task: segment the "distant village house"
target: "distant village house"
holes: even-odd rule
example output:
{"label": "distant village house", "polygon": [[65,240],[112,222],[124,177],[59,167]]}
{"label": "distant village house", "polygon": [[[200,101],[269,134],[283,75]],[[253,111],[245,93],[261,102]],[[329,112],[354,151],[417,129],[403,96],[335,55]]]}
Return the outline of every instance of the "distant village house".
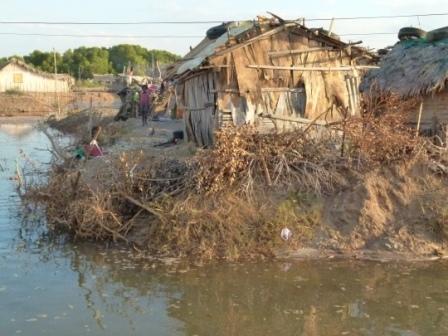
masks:
{"label": "distant village house", "polygon": [[46,92],[69,92],[74,84],[74,78],[64,74],[57,75],[41,71],[17,59],[13,59],[0,68],[0,92],[4,92],[14,90],[33,93]]}

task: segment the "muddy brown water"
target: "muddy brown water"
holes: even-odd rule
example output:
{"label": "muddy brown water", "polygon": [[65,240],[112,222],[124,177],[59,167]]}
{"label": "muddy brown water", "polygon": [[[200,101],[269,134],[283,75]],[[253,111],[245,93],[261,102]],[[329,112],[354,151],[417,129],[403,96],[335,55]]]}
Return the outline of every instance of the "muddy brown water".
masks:
{"label": "muddy brown water", "polygon": [[9,178],[15,174],[16,160],[24,166],[45,164],[49,159],[47,139],[29,124],[8,124],[2,120],[0,134],[0,336],[21,335],[242,335],[448,335],[448,264],[441,262],[413,263],[388,263],[341,261],[278,261],[197,266],[167,261],[162,265],[146,257],[138,257],[129,251],[98,245],[65,243],[46,236],[41,215],[31,208],[23,208],[15,190],[16,182]]}

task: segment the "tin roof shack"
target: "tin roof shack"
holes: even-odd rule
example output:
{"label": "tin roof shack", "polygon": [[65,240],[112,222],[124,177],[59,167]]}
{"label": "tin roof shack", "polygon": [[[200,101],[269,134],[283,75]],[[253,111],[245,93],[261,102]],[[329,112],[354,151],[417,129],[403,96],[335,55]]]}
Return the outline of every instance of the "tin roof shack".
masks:
{"label": "tin roof shack", "polygon": [[374,57],[363,49],[343,42],[321,29],[310,29],[296,22],[288,22],[277,19],[260,18],[256,21],[232,22],[218,27],[211,28],[208,32],[207,37],[179,62],[168,71],[168,79],[175,80],[178,109],[183,109],[188,139],[195,141],[199,146],[210,146],[213,142],[215,129],[228,124],[238,125],[247,124],[254,124],[262,131],[274,130],[282,131],[308,123],[315,118],[319,124],[340,120],[347,113],[354,115],[359,113],[358,86],[361,72],[374,62]]}
{"label": "tin roof shack", "polygon": [[448,77],[448,39],[429,42],[426,38],[421,39],[404,40],[396,44],[381,60],[379,69],[371,70],[362,82],[361,90],[367,94],[374,95],[384,93],[391,93],[399,95],[403,99],[417,99],[421,102],[407,117],[410,124],[415,126],[424,133],[429,135],[437,133],[441,126],[448,124],[448,89],[446,85]]}
{"label": "tin roof shack", "polygon": [[126,86],[126,84],[125,80],[121,77],[117,75],[113,74],[93,74],[93,81],[99,84],[106,89],[112,91],[118,91],[122,89]]}
{"label": "tin roof shack", "polygon": [[26,92],[69,92],[74,84],[74,79],[70,76],[62,74],[56,75],[41,71],[17,59],[13,59],[0,68],[0,92],[6,92],[4,91],[14,90]]}

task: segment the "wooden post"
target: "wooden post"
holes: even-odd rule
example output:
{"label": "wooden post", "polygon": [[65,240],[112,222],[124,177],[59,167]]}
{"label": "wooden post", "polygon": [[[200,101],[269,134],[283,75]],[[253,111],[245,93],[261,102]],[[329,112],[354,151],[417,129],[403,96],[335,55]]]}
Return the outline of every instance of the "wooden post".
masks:
{"label": "wooden post", "polygon": [[250,64],[252,65],[247,65],[247,68],[257,69],[280,70],[303,71],[329,71],[327,72],[336,71],[353,71],[353,69],[378,69],[378,66],[363,65],[349,66],[337,66],[321,67],[297,66],[293,67],[289,66],[285,66],[263,65],[256,65]]}
{"label": "wooden post", "polygon": [[416,134],[417,138],[419,136],[419,132],[420,128],[421,120],[423,109],[423,99],[420,104],[418,118],[417,126],[416,130]]}
{"label": "wooden post", "polygon": [[89,120],[87,125],[88,129],[87,132],[88,130],[89,138],[90,136],[93,124],[93,99],[94,98],[90,97],[89,115]]}
{"label": "wooden post", "polygon": [[328,36],[331,37],[334,27],[335,20],[336,19],[332,18],[330,24],[328,32]]}
{"label": "wooden post", "polygon": [[345,76],[346,87],[347,89],[348,95],[349,111],[350,109],[352,116],[354,113],[354,106],[353,93],[353,89],[351,81],[351,77],[349,74]]}
{"label": "wooden post", "polygon": [[162,75],[159,64],[158,60],[156,58],[156,65],[158,72],[158,77],[161,82],[162,80]]}
{"label": "wooden post", "polygon": [[341,152],[341,157],[344,157],[345,153],[345,149],[346,133],[346,129],[347,115],[348,113],[347,109],[344,108],[344,116],[342,124],[342,130],[343,134],[342,135]]}
{"label": "wooden post", "polygon": [[314,52],[327,51],[336,51],[338,50],[330,47],[313,47],[315,48],[301,49],[282,50],[276,51],[268,51],[268,56],[272,58],[274,57],[278,57],[294,55],[305,54]]}
{"label": "wooden post", "polygon": [[448,148],[448,125],[445,124],[444,129],[444,133],[445,139],[444,138],[445,145],[444,143],[445,148]]}
{"label": "wooden post", "polygon": [[352,106],[351,115],[354,116],[359,112],[360,105],[359,98],[359,93],[358,76],[359,78],[358,72],[354,66],[352,75],[349,75],[349,83],[351,88],[351,92]]}
{"label": "wooden post", "polygon": [[285,121],[292,122],[309,125],[314,124],[322,126],[327,126],[328,124],[327,122],[320,120],[317,119],[321,117],[326,113],[328,113],[328,111],[326,111],[320,115],[316,118],[312,120],[304,118],[295,117],[283,116],[277,116],[268,114],[264,114],[258,115],[262,118],[269,118],[269,119]]}
{"label": "wooden post", "polygon": [[151,76],[153,79],[155,76],[155,60],[154,53],[152,53],[151,56],[151,62],[152,66],[151,73],[152,71]]}
{"label": "wooden post", "polygon": [[61,117],[60,100],[60,99],[58,91],[57,69],[56,52],[54,48],[53,47],[54,59],[54,82],[55,92],[57,103],[58,113],[58,117]]}

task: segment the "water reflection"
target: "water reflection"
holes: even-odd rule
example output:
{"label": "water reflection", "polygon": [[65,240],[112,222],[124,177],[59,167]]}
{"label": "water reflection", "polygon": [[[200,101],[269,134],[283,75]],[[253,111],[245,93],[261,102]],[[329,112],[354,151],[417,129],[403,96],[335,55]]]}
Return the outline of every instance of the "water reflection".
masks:
{"label": "water reflection", "polygon": [[39,209],[20,207],[13,182],[8,179],[13,169],[11,165],[21,149],[33,159],[48,160],[43,152],[33,151],[34,146],[46,146],[46,139],[35,131],[20,139],[0,131],[0,144],[4,147],[5,170],[0,172],[0,187],[3,193],[0,197],[0,335],[277,335],[448,335],[448,265],[442,262],[423,264],[404,264],[342,261],[274,262],[210,265],[199,267],[168,260],[163,264],[135,252],[101,244],[70,244],[61,237],[53,237],[47,232]]}
{"label": "water reflection", "polygon": [[29,135],[33,132],[33,125],[28,123],[24,124],[8,123],[0,123],[0,130],[10,136],[18,138],[23,138]]}
{"label": "water reflection", "polygon": [[[193,268],[185,265],[161,266],[150,260],[131,261],[126,252],[93,252],[89,249],[78,248],[71,256],[71,267],[79,276],[81,288],[91,288],[85,294],[85,305],[93,312],[103,309],[109,314],[120,314],[134,330],[139,330],[135,323],[135,316],[145,314],[150,311],[154,300],[163,297],[166,301],[166,315],[183,323],[182,333],[188,335],[422,335],[445,335],[448,331],[447,306],[448,300],[447,272],[445,264],[416,265],[340,262],[308,262],[292,263],[286,271],[283,263],[264,263],[229,265],[215,265]],[[94,279],[91,284],[86,284],[85,278]],[[96,291],[97,295],[93,296],[91,291]]]}

